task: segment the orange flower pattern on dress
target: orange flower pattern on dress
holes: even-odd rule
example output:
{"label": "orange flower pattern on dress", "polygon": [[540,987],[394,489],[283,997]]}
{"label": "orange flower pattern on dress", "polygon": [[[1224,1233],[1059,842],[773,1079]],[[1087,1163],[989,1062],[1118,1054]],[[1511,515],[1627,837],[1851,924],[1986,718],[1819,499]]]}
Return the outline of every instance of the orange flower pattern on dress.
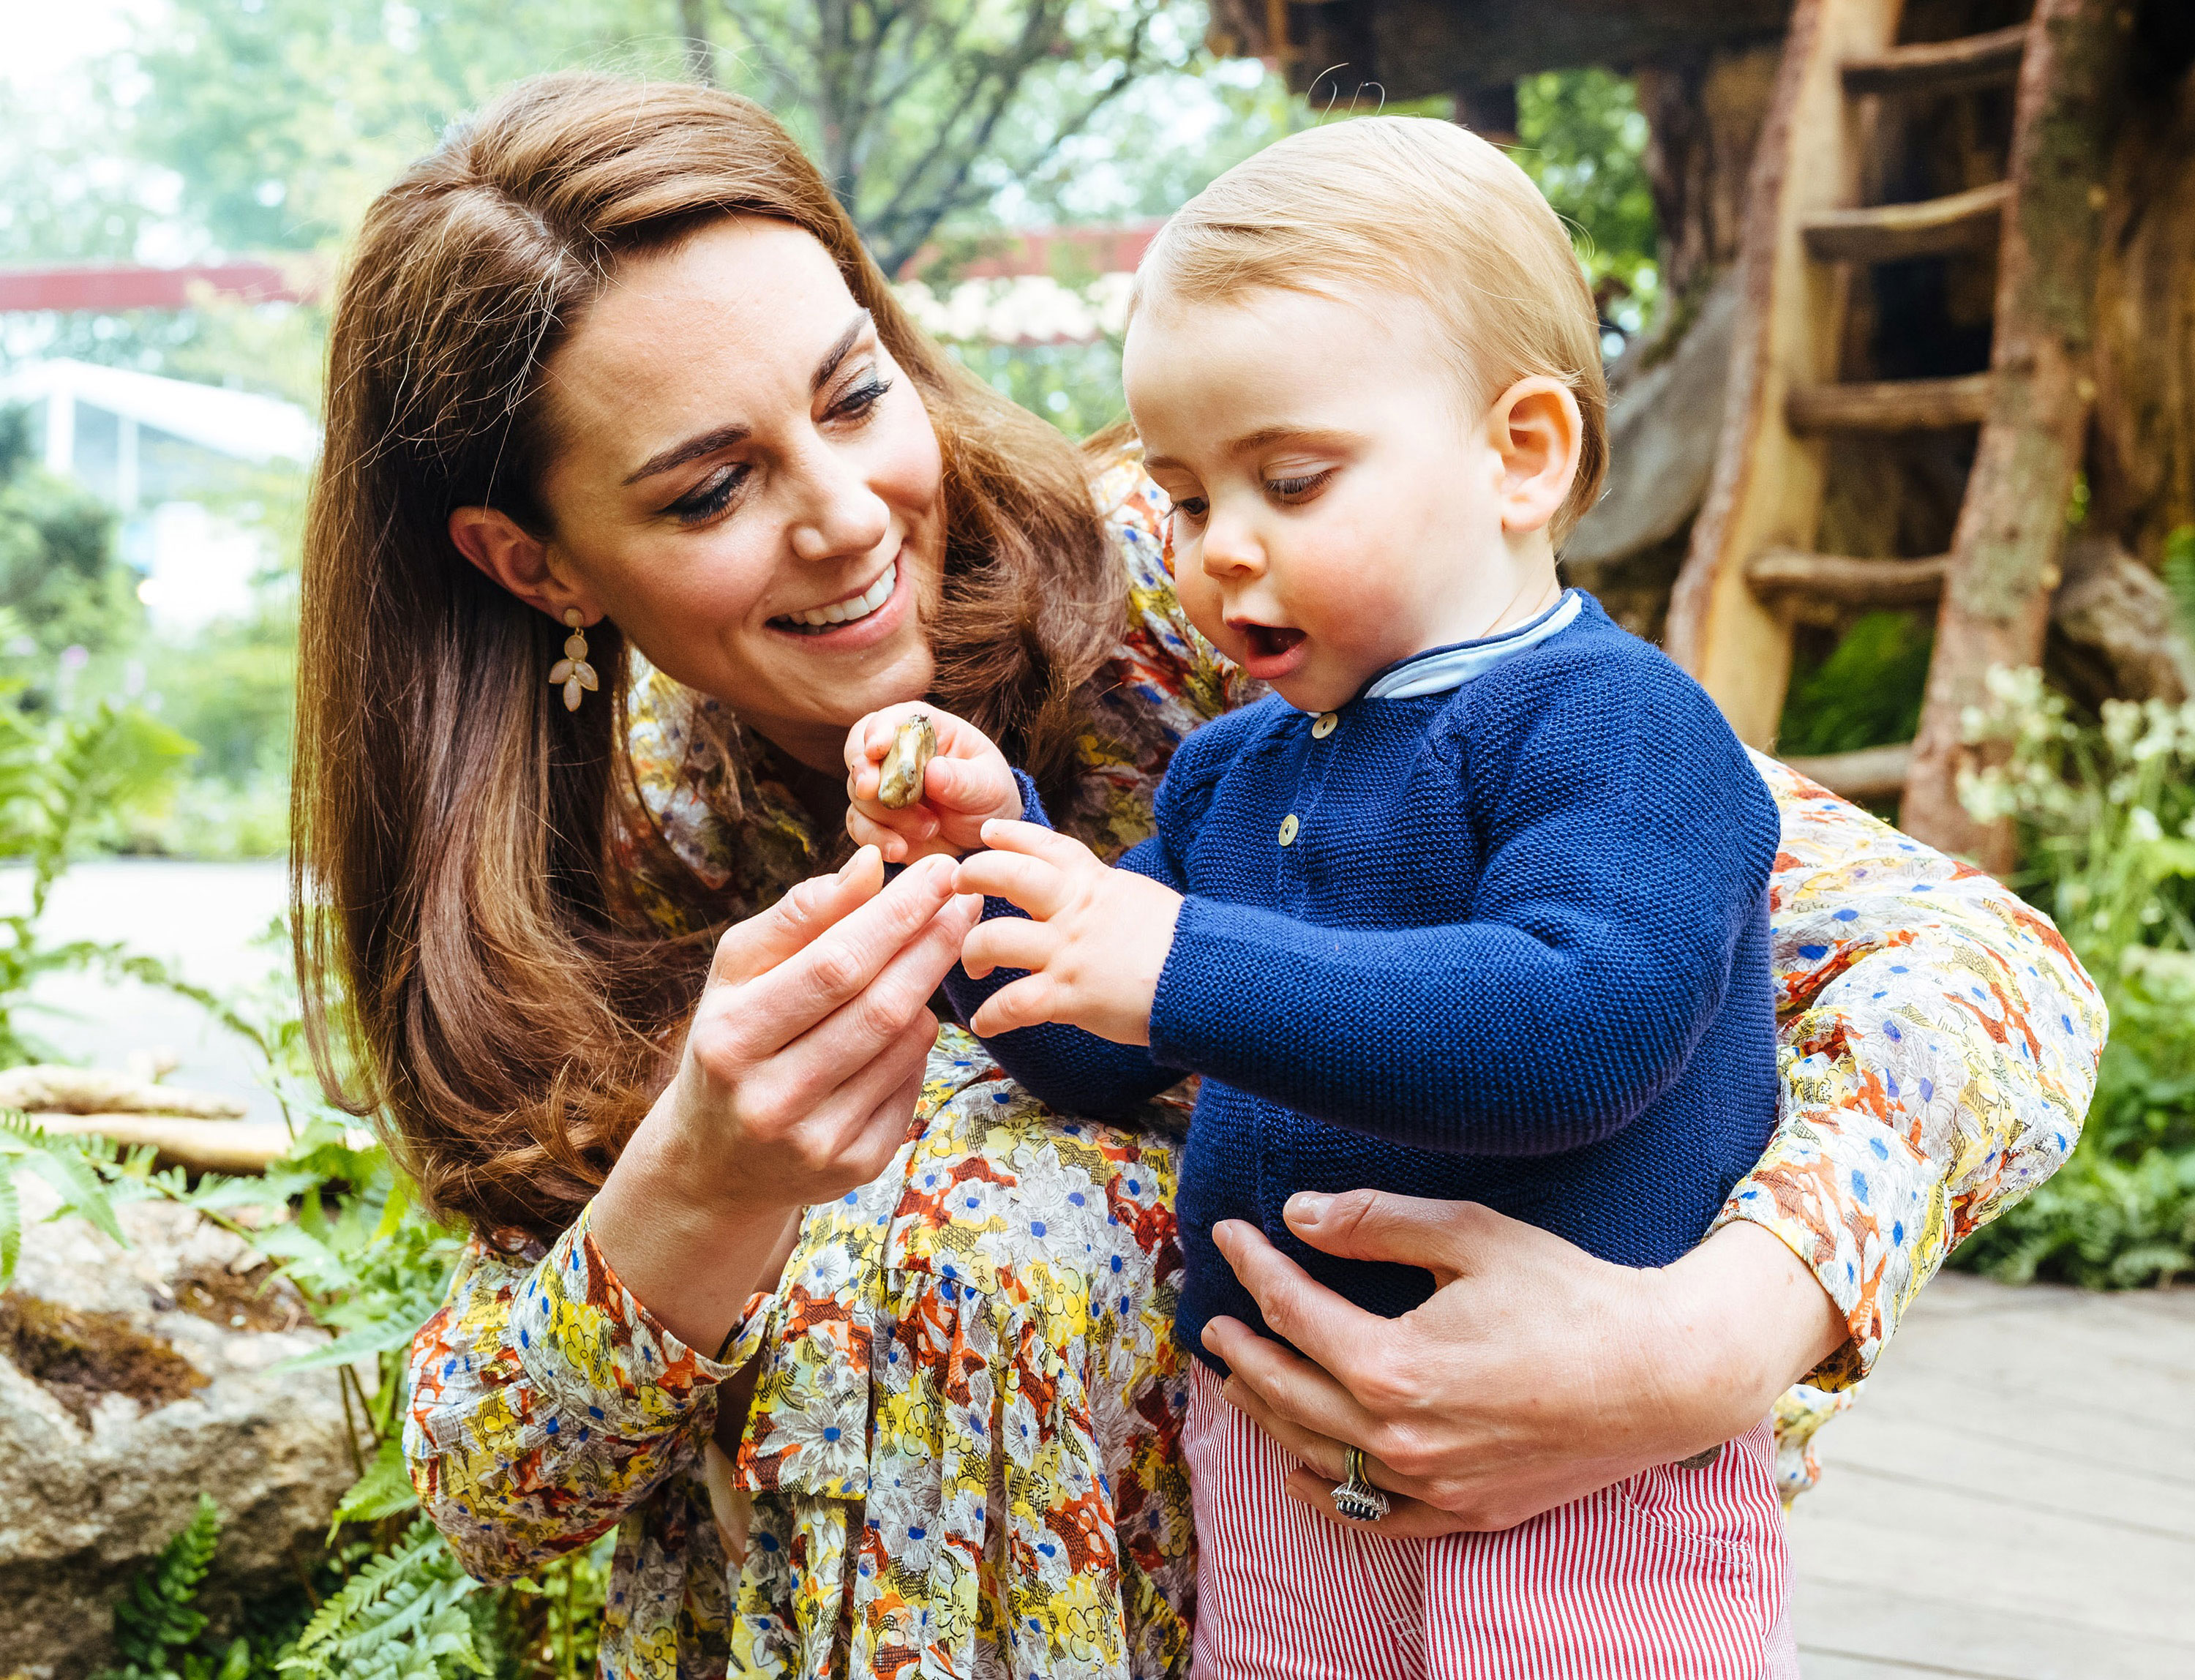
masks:
{"label": "orange flower pattern on dress", "polygon": [[[1005,1080],[973,1039],[945,1031],[905,1146],[874,1184],[808,1215],[778,1289],[753,1299],[721,1365],[677,1342],[617,1283],[581,1221],[550,1248],[508,1255],[475,1240],[442,1308],[414,1341],[406,1452],[427,1510],[475,1573],[511,1576],[619,1527],[600,1667],[613,1680],[713,1680],[713,1677],[1154,1677],[1185,1675],[1194,1543],[1178,1445],[1184,1365],[1173,1342],[1172,1132],[1184,1106],[1155,1105],[1145,1131],[1063,1122]],[[2079,1133],[2104,1029],[2096,994],[2047,921],[2006,892],[1763,759],[1785,827],[1772,891],[1785,1094],[1772,1146],[1722,1214],[1772,1229],[1809,1264],[1852,1325],[1852,1341],[1777,1408],[1787,1492],[1812,1480],[1811,1433],[1839,1406],[1954,1242],[2053,1170]],[[1132,463],[1098,482],[1129,581],[1126,633],[1087,693],[1080,788],[1061,824],[1109,857],[1148,834],[1151,794],[1181,738],[1259,691],[1195,632],[1173,595],[1162,497]],[[627,697],[641,833],[651,826],[736,919],[844,853],[790,792],[790,767],[722,707],[640,665]],[[721,1381],[758,1357],[763,1363],[735,1470],[753,1504],[746,1558],[729,1562],[700,1475]],[[627,842],[637,901],[669,931],[683,926],[669,897],[648,886],[649,848]]]}

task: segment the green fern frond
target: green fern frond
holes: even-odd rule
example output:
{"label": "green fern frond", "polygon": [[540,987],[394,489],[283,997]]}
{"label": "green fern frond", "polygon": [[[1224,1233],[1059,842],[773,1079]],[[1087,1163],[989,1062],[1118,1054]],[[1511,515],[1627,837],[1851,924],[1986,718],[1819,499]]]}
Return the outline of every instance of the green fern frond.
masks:
{"label": "green fern frond", "polygon": [[10,1172],[0,1167],[0,1290],[12,1284],[20,1258],[21,1238],[20,1203]]}
{"label": "green fern frond", "polygon": [[381,1443],[372,1465],[341,1498],[332,1515],[330,1538],[345,1521],[370,1522],[417,1509],[419,1502],[406,1468],[400,1440],[393,1435]]}
{"label": "green fern frond", "polygon": [[477,1589],[431,1524],[423,1520],[414,1524],[390,1551],[366,1564],[315,1614],[278,1666],[319,1680],[446,1680],[452,1665],[481,1674],[489,1671],[474,1642],[472,1625],[462,1602]]}
{"label": "green fern frond", "polygon": [[190,1521],[170,1539],[152,1566],[137,1576],[113,1613],[115,1644],[131,1668],[156,1674],[170,1669],[170,1653],[195,1640],[205,1627],[205,1616],[193,1608],[200,1585],[210,1565],[220,1538],[220,1514],[211,1499],[201,1492]]}

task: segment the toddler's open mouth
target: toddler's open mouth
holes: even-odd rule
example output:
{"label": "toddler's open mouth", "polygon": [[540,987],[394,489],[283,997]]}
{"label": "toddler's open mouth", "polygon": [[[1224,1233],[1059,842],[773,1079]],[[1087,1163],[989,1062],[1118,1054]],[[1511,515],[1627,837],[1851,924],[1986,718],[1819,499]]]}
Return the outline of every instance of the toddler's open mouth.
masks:
{"label": "toddler's open mouth", "polygon": [[1244,668],[1253,677],[1262,681],[1272,682],[1292,673],[1301,661],[1306,633],[1299,629],[1262,625],[1246,621],[1234,626],[1247,644]]}
{"label": "toddler's open mouth", "polygon": [[1300,630],[1246,623],[1242,627],[1254,657],[1262,658],[1276,657],[1288,651],[1304,639],[1305,633]]}

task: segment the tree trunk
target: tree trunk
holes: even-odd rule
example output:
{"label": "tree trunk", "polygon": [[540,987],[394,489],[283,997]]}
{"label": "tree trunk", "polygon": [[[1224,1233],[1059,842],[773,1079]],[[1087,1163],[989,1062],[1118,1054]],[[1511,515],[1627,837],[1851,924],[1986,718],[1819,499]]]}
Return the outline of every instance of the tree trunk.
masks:
{"label": "tree trunk", "polygon": [[2096,390],[2090,362],[2107,144],[2130,17],[2121,0],[2038,0],[2021,75],[2010,173],[2014,186],[2001,251],[1992,359],[1994,385],[1950,560],[1927,699],[1901,811],[1901,825],[1917,837],[2002,874],[2014,863],[2009,825],[1977,823],[1959,802],[1957,780],[1980,759],[1963,740],[1964,713],[1983,703],[1991,667],[2031,666],[2040,661],[2069,505]]}
{"label": "tree trunk", "polygon": [[707,0],[677,0],[677,10],[688,76],[705,88],[715,86],[713,48],[707,30]]}

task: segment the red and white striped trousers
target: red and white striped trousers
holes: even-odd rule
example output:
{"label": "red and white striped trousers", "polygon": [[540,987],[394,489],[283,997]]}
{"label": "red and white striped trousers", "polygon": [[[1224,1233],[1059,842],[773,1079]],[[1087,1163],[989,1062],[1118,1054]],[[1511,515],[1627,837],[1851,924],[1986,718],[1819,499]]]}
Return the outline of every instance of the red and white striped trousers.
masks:
{"label": "red and white striped trousers", "polygon": [[1785,1613],[1786,1547],[1766,1422],[1698,1470],[1664,1464],[1505,1532],[1400,1540],[1319,1517],[1282,1492],[1297,1461],[1222,1397],[1219,1378],[1195,1360],[1184,1446],[1191,1485],[1200,1557],[1194,1651],[1195,1680],[1797,1680],[1796,1654]]}

